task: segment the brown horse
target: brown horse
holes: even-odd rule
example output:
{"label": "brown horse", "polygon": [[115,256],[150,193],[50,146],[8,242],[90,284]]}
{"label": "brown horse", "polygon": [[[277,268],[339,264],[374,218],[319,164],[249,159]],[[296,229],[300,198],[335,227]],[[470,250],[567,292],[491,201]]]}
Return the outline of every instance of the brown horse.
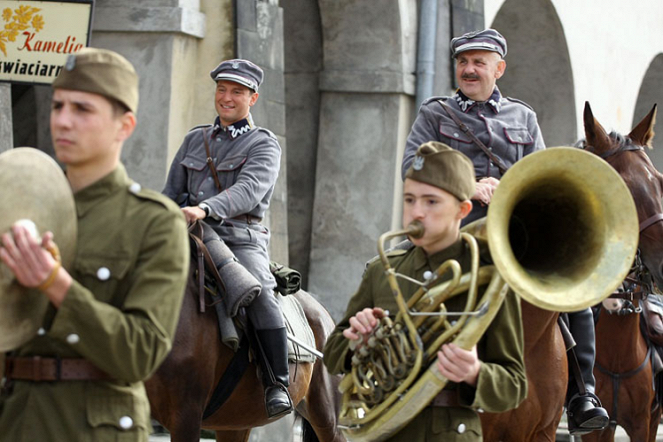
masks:
{"label": "brown horse", "polygon": [[[250,363],[233,391],[223,405],[207,417],[203,418],[204,413],[216,387],[235,353],[220,341],[215,309],[209,307],[205,313],[198,313],[198,290],[194,275],[196,266],[193,262],[172,351],[156,373],[146,384],[153,417],[169,430],[174,442],[199,441],[201,428],[216,430],[216,441],[233,442],[244,442],[248,440],[251,428],[269,423],[265,410],[263,386],[257,376],[255,363]],[[290,364],[290,382],[289,391],[297,411],[304,419],[303,433],[304,440],[330,442],[338,442],[346,440],[337,428],[336,421],[340,399],[337,388],[339,379],[329,375],[320,359],[313,363]],[[334,323],[328,312],[309,294],[301,290],[294,295],[301,305],[314,335],[316,348],[321,352],[328,336],[334,328]]]}
{"label": "brown horse", "polygon": [[[622,426],[632,441],[654,442],[662,410],[655,402],[649,348],[640,330],[639,300],[635,299],[633,308],[625,309],[622,301],[617,305],[622,314],[608,314],[606,309],[602,309],[596,325],[596,347],[597,351],[595,369],[597,394],[611,417],[611,425],[603,431],[583,436],[583,441],[613,441],[615,424]],[[636,204],[640,226],[639,256],[642,266],[636,266],[636,272],[645,271],[645,277],[636,274],[636,281],[646,293],[652,293],[647,280],[649,275],[657,287],[663,287],[663,222],[663,209],[661,201],[663,194],[663,176],[654,167],[643,148],[651,146],[656,114],[656,104],[644,119],[625,137],[613,132],[608,134],[593,116],[590,106],[586,102],[584,116],[586,139],[586,148],[603,158],[616,169],[628,186]]]}
{"label": "brown horse", "polygon": [[518,408],[504,413],[482,413],[480,417],[485,441],[545,441],[554,442],[557,428],[562,416],[568,376],[567,358],[563,339],[557,323],[559,313],[542,309],[524,301],[521,301],[524,336],[524,355],[528,386],[528,396]]}

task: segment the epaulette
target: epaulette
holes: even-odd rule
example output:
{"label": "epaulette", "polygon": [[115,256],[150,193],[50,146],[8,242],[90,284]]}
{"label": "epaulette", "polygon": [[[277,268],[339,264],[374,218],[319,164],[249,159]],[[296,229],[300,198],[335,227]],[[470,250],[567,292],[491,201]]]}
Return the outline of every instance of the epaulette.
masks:
{"label": "epaulette", "polygon": [[268,129],[259,126],[255,128],[259,129],[258,130],[266,133],[272,138],[276,140],[277,140],[277,138],[275,134],[271,131]]}
{"label": "epaulette", "polygon": [[523,101],[515,98],[509,97],[505,97],[507,100],[521,104],[533,111],[534,110],[530,105]]}
{"label": "epaulette", "polygon": [[[408,253],[415,245],[408,240],[406,240],[399,243],[393,248],[386,251],[385,254],[388,259],[395,258],[402,256]],[[375,262],[380,260],[379,254],[367,261],[364,268],[367,268]]]}
{"label": "epaulette", "polygon": [[174,202],[169,198],[162,194],[151,189],[142,187],[139,183],[135,182],[129,185],[127,189],[129,193],[140,199],[155,202],[163,206],[168,209],[178,209]]}
{"label": "epaulette", "polygon": [[211,124],[201,124],[203,125],[198,125],[190,129],[189,132],[191,132],[197,129],[201,129],[203,128],[210,127],[213,125]]}
{"label": "epaulette", "polygon": [[433,96],[435,97],[430,97],[423,101],[422,106],[425,105],[426,105],[434,101],[438,101],[441,100],[445,101],[451,98],[447,96]]}

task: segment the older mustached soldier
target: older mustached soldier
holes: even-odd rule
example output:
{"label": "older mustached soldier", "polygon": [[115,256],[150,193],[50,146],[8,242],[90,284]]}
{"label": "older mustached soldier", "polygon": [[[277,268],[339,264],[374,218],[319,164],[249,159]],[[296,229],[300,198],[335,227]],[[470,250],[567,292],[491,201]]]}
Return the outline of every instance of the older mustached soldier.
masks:
{"label": "older mustached soldier", "polygon": [[[483,439],[477,409],[493,412],[503,412],[518,406],[526,396],[527,386],[523,357],[523,335],[520,304],[517,295],[508,293],[498,313],[477,345],[468,351],[452,343],[444,344],[437,354],[437,362],[440,373],[450,381],[434,401],[404,428],[391,437],[389,441],[479,441]],[[403,190],[403,226],[419,220],[426,230],[421,238],[410,238],[414,246],[407,250],[394,250],[387,255],[391,266],[397,273],[422,281],[448,259],[455,259],[460,263],[463,273],[469,272],[471,254],[468,246],[460,237],[460,224],[473,208],[470,199],[475,191],[474,169],[470,160],[463,154],[439,142],[429,142],[422,145],[416,153],[411,167],[407,170]],[[358,289],[349,301],[345,315],[330,336],[324,350],[324,362],[331,374],[350,373],[352,354],[364,345],[369,335],[387,310],[391,316],[399,311],[381,263],[379,259],[368,266]],[[467,294],[452,297],[445,305],[449,312],[464,310]],[[402,292],[406,302],[420,287],[407,279],[399,279]],[[450,276],[448,271],[438,283],[449,280]],[[358,344],[354,351],[349,348],[352,341]]]}
{"label": "older mustached soldier", "polygon": [[59,241],[48,232],[38,241],[22,226],[14,226],[11,232],[3,234],[0,256],[21,285],[41,292],[50,302],[38,335],[8,356],[5,373],[8,381],[0,398],[0,441],[147,441],[151,430],[149,405],[143,382],[155,372],[170,350],[178,319],[188,268],[188,245],[185,221],[178,207],[170,200],[130,179],[119,159],[123,144],[135,129],[138,100],[138,77],[131,63],[117,53],[106,50],[88,48],[70,56],[54,83],[50,125],[56,157],[66,166],[66,175],[74,195],[78,225],[76,254],[71,268],[63,269],[47,250]]}
{"label": "older mustached soldier", "polygon": [[269,206],[279,171],[281,150],[276,137],[269,130],[255,126],[249,109],[258,101],[258,90],[263,80],[263,70],[249,60],[235,59],[221,62],[209,75],[216,82],[215,105],[218,115],[213,124],[194,128],[186,136],[172,163],[163,193],[179,203],[188,222],[203,221],[205,241],[217,266],[223,266],[223,255],[214,251],[220,250],[219,239],[233,251],[240,263],[263,285],[259,296],[245,301],[247,315],[256,332],[257,339],[261,348],[262,378],[265,389],[265,403],[268,416],[275,418],[292,411],[292,404],[287,388],[289,384],[289,371],[287,355],[287,336],[281,308],[274,295],[276,284],[269,267],[268,247],[270,236],[268,229],[260,223]]}
{"label": "older mustached soldier", "polygon": [[[429,98],[422,104],[407,140],[402,166],[403,177],[412,163],[416,150],[421,143],[432,140],[440,141],[465,154],[472,160],[475,169],[476,191],[472,197],[473,209],[469,216],[463,221],[463,225],[486,216],[493,193],[499,184],[499,179],[515,162],[536,151],[546,149],[534,110],[522,101],[502,95],[496,83],[505,73],[506,68],[507,40],[493,28],[464,34],[451,40],[450,47],[455,63],[455,76],[460,89],[451,97],[440,96]],[[569,369],[570,377],[567,394],[567,405],[569,428],[571,434],[579,435],[605,428],[609,422],[607,413],[594,393],[595,380],[593,374],[595,354],[594,325],[590,308],[581,311],[568,314],[569,328],[576,342],[574,350],[579,364],[581,376],[576,377],[574,369]],[[583,382],[586,393],[581,394]]]}

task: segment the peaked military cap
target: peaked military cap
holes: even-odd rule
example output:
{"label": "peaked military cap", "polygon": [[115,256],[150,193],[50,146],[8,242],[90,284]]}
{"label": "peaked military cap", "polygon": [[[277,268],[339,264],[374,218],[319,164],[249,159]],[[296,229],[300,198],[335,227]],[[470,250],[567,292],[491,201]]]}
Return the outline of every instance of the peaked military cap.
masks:
{"label": "peaked military cap", "polygon": [[84,48],[76,53],[69,55],[65,64],[58,76],[52,84],[53,88],[58,88],[99,94],[118,101],[126,106],[131,111],[136,113],[139,99],[138,84],[138,76],[132,64],[120,54],[109,50],[94,48]]}
{"label": "peaked military cap", "polygon": [[461,201],[471,199],[475,192],[475,172],[472,162],[467,156],[443,143],[435,141],[431,141],[421,145],[418,150],[410,167],[404,177],[445,190]]}
{"label": "peaked military cap", "polygon": [[262,69],[250,61],[242,59],[234,59],[221,62],[210,74],[212,79],[216,81],[223,80],[227,80],[235,82],[245,86],[257,92],[263,80],[264,75]]}
{"label": "peaked military cap", "polygon": [[493,29],[486,29],[479,31],[473,31],[452,39],[450,45],[452,53],[452,57],[455,58],[462,52],[470,50],[483,50],[497,52],[503,59],[507,53],[507,43],[505,38],[497,31]]}

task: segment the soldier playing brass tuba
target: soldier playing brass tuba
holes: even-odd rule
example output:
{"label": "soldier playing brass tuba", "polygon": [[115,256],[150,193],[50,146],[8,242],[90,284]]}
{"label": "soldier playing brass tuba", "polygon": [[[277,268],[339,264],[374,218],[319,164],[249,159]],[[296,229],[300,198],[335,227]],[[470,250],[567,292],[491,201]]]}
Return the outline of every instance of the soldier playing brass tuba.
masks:
{"label": "soldier playing brass tuba", "polygon": [[[339,421],[346,437],[352,441],[429,441],[482,440],[478,411],[503,412],[518,406],[527,395],[527,383],[523,359],[523,333],[519,295],[539,307],[560,311],[572,311],[595,304],[609,294],[626,275],[637,247],[637,215],[626,186],[611,168],[582,151],[561,147],[530,155],[512,168],[519,171],[505,174],[493,198],[488,217],[460,230],[461,221],[469,213],[475,184],[473,165],[465,155],[437,141],[421,145],[406,176],[403,194],[403,230],[382,235],[378,247],[381,260],[370,263],[356,292],[349,302],[346,313],[326,343],[324,361],[330,372],[346,374],[340,386],[344,396]],[[389,238],[405,234],[414,245],[408,249],[384,253],[383,244]],[[582,174],[570,169],[591,171],[600,183],[596,188],[579,187]],[[570,242],[549,243],[545,237],[570,238]],[[560,164],[565,164],[565,172],[560,174]]]}

